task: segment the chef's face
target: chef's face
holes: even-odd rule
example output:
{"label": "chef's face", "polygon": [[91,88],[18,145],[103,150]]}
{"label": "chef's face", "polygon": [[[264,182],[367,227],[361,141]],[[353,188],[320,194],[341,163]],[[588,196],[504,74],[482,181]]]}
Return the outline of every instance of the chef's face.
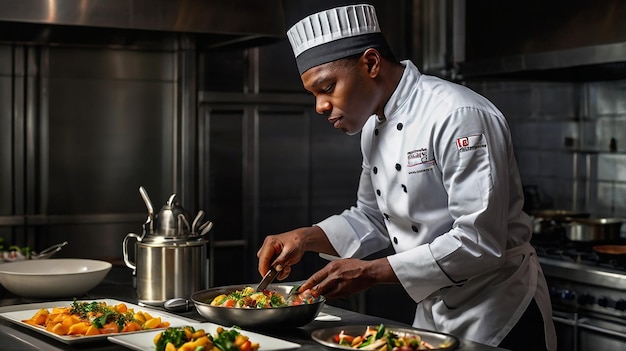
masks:
{"label": "chef's face", "polygon": [[376,86],[367,59],[362,56],[357,59],[353,58],[343,59],[317,66],[305,71],[301,76],[304,88],[315,96],[317,113],[325,116],[334,127],[341,130],[350,135],[358,133],[371,115],[375,113],[378,102],[376,98]]}

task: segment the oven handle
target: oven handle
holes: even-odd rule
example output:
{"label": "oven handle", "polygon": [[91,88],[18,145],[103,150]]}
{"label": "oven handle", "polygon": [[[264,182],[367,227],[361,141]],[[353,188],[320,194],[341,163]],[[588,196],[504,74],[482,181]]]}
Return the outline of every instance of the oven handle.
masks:
{"label": "oven handle", "polygon": [[626,339],[626,333],[624,333],[597,326],[592,324],[588,323],[590,319],[588,318],[580,318],[578,321],[578,326],[582,328],[594,331],[605,334],[624,339]]}
{"label": "oven handle", "polygon": [[576,323],[576,319],[567,318],[563,318],[555,315],[553,313],[553,321],[563,324],[571,326],[576,326],[577,322]]}

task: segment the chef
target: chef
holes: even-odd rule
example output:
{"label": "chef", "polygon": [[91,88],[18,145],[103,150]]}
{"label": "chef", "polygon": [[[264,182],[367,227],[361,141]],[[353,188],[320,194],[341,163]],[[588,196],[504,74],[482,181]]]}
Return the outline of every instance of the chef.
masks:
{"label": "chef", "polygon": [[[378,284],[401,284],[417,306],[413,325],[490,345],[516,350],[556,350],[556,341],[547,285],[530,240],[532,220],[523,211],[522,187],[508,126],[504,116],[491,102],[466,87],[420,73],[412,62],[396,60],[381,32],[374,7],[361,3],[311,12],[293,25],[287,33],[305,89],[315,96],[315,109],[335,127],[349,135],[361,133],[362,169],[355,206],[314,225],[267,237],[258,252],[260,273],[265,274],[272,265],[280,271],[279,279],[285,279],[307,250],[341,257],[310,276],[299,290],[331,298],[344,297]],[[396,253],[380,259],[362,259],[391,245]]]}

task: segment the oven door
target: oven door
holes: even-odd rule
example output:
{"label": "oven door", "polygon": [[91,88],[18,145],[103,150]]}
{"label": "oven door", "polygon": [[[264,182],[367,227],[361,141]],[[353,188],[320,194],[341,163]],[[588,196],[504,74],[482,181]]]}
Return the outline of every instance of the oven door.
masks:
{"label": "oven door", "polygon": [[626,350],[626,320],[612,320],[588,317],[581,316],[578,320],[578,335],[579,333],[578,343],[581,350]]}
{"label": "oven door", "polygon": [[577,323],[578,317],[577,313],[565,312],[553,310],[553,317],[557,338],[557,349],[560,350],[579,351],[577,344]]}
{"label": "oven door", "polygon": [[582,315],[578,313],[566,312],[555,310],[553,312],[553,319],[557,335],[558,350],[579,351],[620,350],[626,350],[626,321],[617,318],[592,316]]}

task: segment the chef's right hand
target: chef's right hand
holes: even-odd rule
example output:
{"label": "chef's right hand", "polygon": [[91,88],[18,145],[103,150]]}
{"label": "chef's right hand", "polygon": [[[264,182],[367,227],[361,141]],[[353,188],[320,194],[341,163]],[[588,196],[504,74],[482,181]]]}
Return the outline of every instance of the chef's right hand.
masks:
{"label": "chef's right hand", "polygon": [[270,235],[265,238],[262,246],[256,254],[259,259],[258,268],[259,272],[262,276],[273,266],[280,272],[277,278],[282,281],[291,273],[291,266],[299,262],[306,251],[324,252],[331,254],[336,254],[322,229],[316,226],[297,228],[284,233],[274,235]]}
{"label": "chef's right hand", "polygon": [[259,273],[263,276],[273,265],[280,272],[276,279],[283,280],[291,273],[291,265],[295,264],[300,261],[305,251],[303,240],[306,232],[308,228],[299,228],[284,233],[273,235],[268,235],[264,240],[262,247],[258,250],[257,255],[259,260],[258,265]]}

